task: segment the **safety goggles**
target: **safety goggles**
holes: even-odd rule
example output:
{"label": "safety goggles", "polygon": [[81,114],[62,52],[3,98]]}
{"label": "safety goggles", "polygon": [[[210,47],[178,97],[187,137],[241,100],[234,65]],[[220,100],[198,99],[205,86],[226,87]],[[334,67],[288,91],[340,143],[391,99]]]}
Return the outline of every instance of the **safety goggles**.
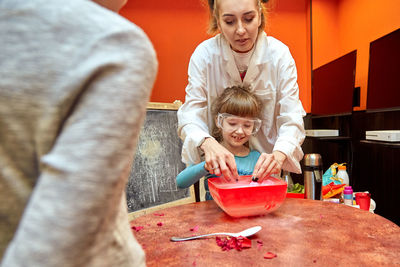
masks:
{"label": "safety goggles", "polygon": [[252,118],[252,119],[241,117],[226,113],[218,113],[217,120],[217,127],[224,130],[225,131],[229,132],[233,132],[237,131],[241,128],[244,133],[248,135],[251,135],[257,133],[261,126],[261,120],[257,118]]}

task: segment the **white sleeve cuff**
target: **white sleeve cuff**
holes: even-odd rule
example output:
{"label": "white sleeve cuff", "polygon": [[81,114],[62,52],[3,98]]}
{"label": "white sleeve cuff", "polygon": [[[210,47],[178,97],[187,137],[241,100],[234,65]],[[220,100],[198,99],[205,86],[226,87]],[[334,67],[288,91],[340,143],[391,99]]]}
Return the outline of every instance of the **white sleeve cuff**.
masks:
{"label": "white sleeve cuff", "polygon": [[192,132],[191,135],[186,137],[185,140],[183,144],[182,153],[182,162],[186,164],[195,164],[200,163],[201,159],[201,157],[199,151],[199,147],[205,139],[206,138],[211,137],[212,139],[212,136],[204,132],[198,131],[200,132]]}
{"label": "white sleeve cuff", "polygon": [[282,167],[282,169],[295,173],[299,173],[298,174],[302,173],[300,162],[302,159],[304,154],[301,148],[302,147],[297,147],[296,145],[292,144],[288,141],[282,141],[278,140],[275,144],[273,151],[280,151],[286,155],[287,157]]}

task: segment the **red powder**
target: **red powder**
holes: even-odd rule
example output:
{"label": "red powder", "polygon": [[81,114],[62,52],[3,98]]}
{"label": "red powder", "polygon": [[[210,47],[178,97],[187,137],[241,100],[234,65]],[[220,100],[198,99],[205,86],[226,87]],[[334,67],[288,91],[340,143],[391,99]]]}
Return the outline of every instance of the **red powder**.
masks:
{"label": "red powder", "polygon": [[143,226],[131,226],[131,229],[134,231],[138,232],[144,228]]}
{"label": "red powder", "polygon": [[197,225],[192,228],[190,228],[190,231],[195,232],[197,232],[199,228],[199,226]]}
{"label": "red powder", "polygon": [[216,242],[218,246],[220,246],[223,251],[225,251],[233,249],[240,251],[244,248],[251,248],[251,240],[241,236],[237,238],[233,237],[229,237],[222,239],[220,237],[216,237]]}
{"label": "red powder", "polygon": [[267,259],[271,259],[277,257],[277,255],[271,252],[268,252],[264,254],[264,258]]}

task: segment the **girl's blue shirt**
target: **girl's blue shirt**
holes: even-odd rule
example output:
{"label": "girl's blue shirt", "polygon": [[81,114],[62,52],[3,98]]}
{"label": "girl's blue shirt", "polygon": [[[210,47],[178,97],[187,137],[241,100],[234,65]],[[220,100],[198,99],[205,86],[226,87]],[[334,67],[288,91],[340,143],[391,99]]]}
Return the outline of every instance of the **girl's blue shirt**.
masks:
{"label": "girl's blue shirt", "polygon": [[[212,198],[209,192],[208,184],[207,179],[213,177],[218,177],[211,174],[204,168],[205,164],[205,161],[201,162],[201,163],[189,166],[180,173],[178,174],[177,178],[177,186],[180,188],[186,188],[192,185],[200,179],[200,178],[205,177],[204,185],[206,192],[206,200],[211,200]],[[260,155],[259,151],[253,150],[246,156],[235,156],[235,160],[237,169],[239,175],[251,175],[253,172],[256,163]]]}

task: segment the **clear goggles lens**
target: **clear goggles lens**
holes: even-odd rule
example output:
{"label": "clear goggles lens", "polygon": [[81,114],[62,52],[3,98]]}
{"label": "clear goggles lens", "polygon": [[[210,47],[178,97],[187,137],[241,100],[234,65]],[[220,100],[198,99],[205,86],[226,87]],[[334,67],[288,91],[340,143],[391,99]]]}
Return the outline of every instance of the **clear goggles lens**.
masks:
{"label": "clear goggles lens", "polygon": [[226,113],[218,113],[217,122],[217,126],[225,131],[232,132],[238,131],[241,128],[244,133],[248,134],[248,135],[257,133],[261,126],[261,120],[257,118],[254,118],[250,119],[237,116]]}

